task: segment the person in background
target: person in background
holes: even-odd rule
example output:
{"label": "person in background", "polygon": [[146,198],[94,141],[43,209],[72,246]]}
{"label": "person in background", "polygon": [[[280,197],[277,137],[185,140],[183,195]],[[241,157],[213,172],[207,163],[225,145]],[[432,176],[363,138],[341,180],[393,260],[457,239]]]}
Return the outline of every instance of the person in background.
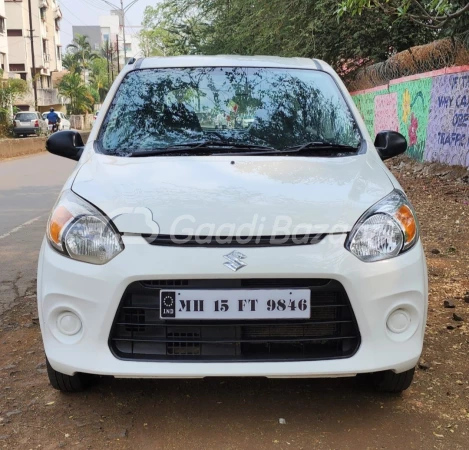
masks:
{"label": "person in background", "polygon": [[50,111],[48,115],[47,114],[48,125],[52,125],[52,131],[57,131],[58,126],[59,121],[60,123],[60,119],[58,115],[54,110],[54,108],[50,108]]}

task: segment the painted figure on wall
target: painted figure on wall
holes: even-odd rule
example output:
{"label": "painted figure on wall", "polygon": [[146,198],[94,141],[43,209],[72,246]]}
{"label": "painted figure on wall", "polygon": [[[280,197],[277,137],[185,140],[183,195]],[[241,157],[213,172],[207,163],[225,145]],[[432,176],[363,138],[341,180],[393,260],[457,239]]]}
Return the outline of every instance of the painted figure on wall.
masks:
{"label": "painted figure on wall", "polygon": [[409,147],[414,147],[417,143],[417,139],[418,119],[415,117],[413,111],[411,114],[410,124],[408,129],[409,143]]}
{"label": "painted figure on wall", "polygon": [[421,89],[423,88],[420,81],[406,82],[404,86],[397,86],[396,90],[401,91],[401,108],[400,127],[401,133],[408,139],[408,147],[407,154],[411,157],[418,160],[422,160],[425,146],[425,130],[419,130],[420,121],[427,115],[427,107],[426,107],[423,93]]}

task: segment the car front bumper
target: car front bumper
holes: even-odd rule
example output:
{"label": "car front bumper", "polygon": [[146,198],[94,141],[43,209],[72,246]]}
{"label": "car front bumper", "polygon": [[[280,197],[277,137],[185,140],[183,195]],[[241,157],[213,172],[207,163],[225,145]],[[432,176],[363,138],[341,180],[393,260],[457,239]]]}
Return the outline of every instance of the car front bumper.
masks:
{"label": "car front bumper", "polygon": [[[391,369],[398,373],[415,367],[421,353],[427,312],[427,274],[423,250],[420,241],[413,249],[393,259],[372,263],[361,262],[344,248],[344,236],[326,236],[319,244],[282,247],[266,247],[241,249],[246,256],[247,265],[237,272],[232,272],[223,265],[225,255],[234,249],[221,247],[207,248],[152,246],[139,236],[123,236],[125,250],[110,262],[101,267],[72,260],[59,254],[44,240],[40,254],[38,272],[38,304],[40,321],[46,354],[53,369],[68,375],[78,372],[134,378],[196,378],[212,376],[321,377],[339,377]],[[361,336],[361,343],[356,353],[349,358],[326,360],[274,362],[153,362],[118,359],[110,350],[108,341],[114,318],[124,292],[130,283],[141,280],[200,279],[215,279],[220,278],[328,278],[338,280],[346,290],[356,318]],[[57,318],[63,311],[72,311],[82,320],[80,332],[72,336],[63,335],[56,327]],[[411,325],[405,333],[392,333],[386,325],[389,314],[399,308],[410,312]]]}

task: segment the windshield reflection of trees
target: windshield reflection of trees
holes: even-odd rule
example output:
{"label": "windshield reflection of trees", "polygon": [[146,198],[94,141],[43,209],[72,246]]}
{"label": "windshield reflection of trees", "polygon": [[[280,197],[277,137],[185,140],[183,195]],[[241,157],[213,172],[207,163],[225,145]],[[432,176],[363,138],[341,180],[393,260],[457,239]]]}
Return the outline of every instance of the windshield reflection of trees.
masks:
{"label": "windshield reflection of trees", "polygon": [[113,154],[124,154],[138,150],[161,148],[171,145],[221,138],[228,142],[263,144],[279,149],[312,141],[327,141],[356,146],[360,138],[353,119],[338,89],[329,75],[312,71],[298,70],[254,68],[215,68],[164,69],[148,69],[129,73],[123,81],[105,119],[100,138],[104,151]]}

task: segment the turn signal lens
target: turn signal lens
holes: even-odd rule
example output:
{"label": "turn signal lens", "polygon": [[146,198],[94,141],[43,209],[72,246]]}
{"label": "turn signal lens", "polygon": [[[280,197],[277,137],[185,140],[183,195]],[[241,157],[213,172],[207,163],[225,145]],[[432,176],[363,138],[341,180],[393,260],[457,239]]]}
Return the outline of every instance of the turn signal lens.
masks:
{"label": "turn signal lens", "polygon": [[50,240],[58,247],[62,250],[61,239],[62,232],[65,226],[73,217],[73,216],[64,206],[60,206],[54,210],[49,221],[48,228],[48,235]]}
{"label": "turn signal lens", "polygon": [[396,256],[413,247],[418,240],[419,232],[418,223],[412,207],[404,193],[398,190],[394,191],[366,211],[354,226],[346,242],[346,248],[359,259],[365,262],[373,262],[388,259]]}
{"label": "turn signal lens", "polygon": [[413,214],[411,210],[408,206],[404,204],[396,211],[395,216],[401,227],[404,233],[404,237],[405,239],[404,244],[404,248],[412,244],[416,236],[417,232],[417,226]]}

